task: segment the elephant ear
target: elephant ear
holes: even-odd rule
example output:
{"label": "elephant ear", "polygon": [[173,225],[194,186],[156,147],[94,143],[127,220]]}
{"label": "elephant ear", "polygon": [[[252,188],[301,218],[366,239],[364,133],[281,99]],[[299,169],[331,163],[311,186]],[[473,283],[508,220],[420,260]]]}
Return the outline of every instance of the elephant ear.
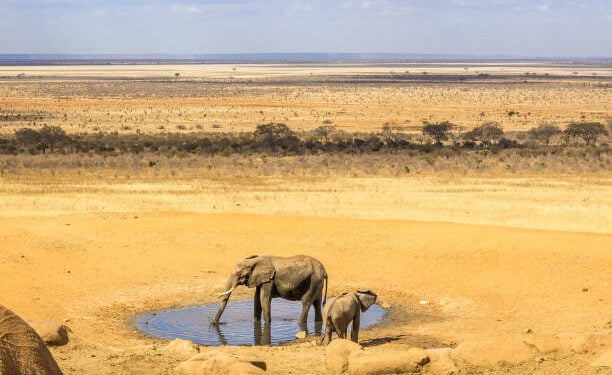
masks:
{"label": "elephant ear", "polygon": [[361,311],[363,312],[365,311],[376,302],[377,295],[373,292],[370,290],[361,290],[356,292],[357,298],[359,299],[361,307]]}
{"label": "elephant ear", "polygon": [[270,259],[264,258],[260,258],[254,265],[251,271],[248,281],[248,287],[251,288],[258,286],[273,279],[275,274],[275,270]]}

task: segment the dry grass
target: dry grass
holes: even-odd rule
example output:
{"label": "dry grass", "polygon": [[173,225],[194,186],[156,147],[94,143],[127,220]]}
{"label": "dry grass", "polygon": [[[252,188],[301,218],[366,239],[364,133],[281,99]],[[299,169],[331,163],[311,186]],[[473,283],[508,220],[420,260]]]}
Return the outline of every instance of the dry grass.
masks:
{"label": "dry grass", "polygon": [[[607,65],[584,66],[532,64],[463,64],[320,65],[227,65],[16,67],[0,67],[0,115],[10,116],[11,121],[0,121],[0,133],[8,133],[23,126],[59,125],[69,132],[116,131],[122,132],[201,131],[218,131],[227,132],[252,131],[257,123],[284,122],[295,130],[310,130],[326,122],[348,131],[378,131],[384,123],[403,127],[408,131],[418,131],[423,121],[433,122],[447,120],[469,129],[484,121],[500,121],[506,130],[526,130],[543,122],[553,122],[562,126],[570,122],[584,120],[606,122],[610,116],[609,105],[612,100],[609,85],[612,69]],[[494,74],[497,78],[478,77],[478,74]],[[174,72],[181,72],[181,78],[175,79]],[[22,72],[25,76],[16,78]]]}
{"label": "dry grass", "polygon": [[[238,156],[226,157],[160,159],[154,168],[149,167],[146,157],[126,156],[113,158],[91,157],[84,158],[31,156],[5,157],[0,161],[0,210],[4,216],[29,216],[97,212],[187,211],[201,213],[236,213],[374,219],[434,221],[497,225],[515,227],[608,233],[612,232],[609,214],[612,208],[612,174],[598,168],[597,173],[557,173],[552,170],[511,172],[504,167],[460,173],[452,172],[452,168],[438,169],[421,158],[405,159],[396,155],[363,155],[359,156],[327,155],[306,157],[268,158]],[[447,164],[464,163],[464,159],[452,161],[442,158]],[[404,169],[404,162],[413,166],[409,174]]]}

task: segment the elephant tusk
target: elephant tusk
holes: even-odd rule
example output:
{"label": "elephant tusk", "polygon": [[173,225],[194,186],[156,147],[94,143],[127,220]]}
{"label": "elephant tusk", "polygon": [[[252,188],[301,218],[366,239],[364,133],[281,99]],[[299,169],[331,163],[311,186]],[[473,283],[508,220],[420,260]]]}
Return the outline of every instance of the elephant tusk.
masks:
{"label": "elephant tusk", "polygon": [[217,298],[219,298],[226,295],[230,294],[235,288],[236,287],[232,287],[232,288],[222,293],[218,293],[217,296]]}

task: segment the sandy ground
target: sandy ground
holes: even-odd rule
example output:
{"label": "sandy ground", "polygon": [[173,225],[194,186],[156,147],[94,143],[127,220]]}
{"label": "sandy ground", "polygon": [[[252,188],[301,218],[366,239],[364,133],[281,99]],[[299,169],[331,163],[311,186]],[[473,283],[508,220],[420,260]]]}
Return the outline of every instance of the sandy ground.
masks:
{"label": "sandy ground", "polygon": [[[162,209],[119,212],[36,213],[29,205],[27,214],[0,215],[0,266],[2,303],[33,323],[43,320],[65,322],[72,330],[70,344],[51,350],[66,374],[164,374],[170,372],[181,359],[162,354],[164,342],[143,336],[130,325],[130,319],[140,312],[176,306],[213,302],[215,293],[223,289],[224,281],[236,261],[251,254],[309,254],[321,260],[328,269],[330,294],[367,286],[378,293],[380,303],[391,306],[387,323],[361,332],[361,341],[368,347],[403,343],[423,348],[452,347],[468,341],[507,340],[524,341],[555,336],[578,337],[594,334],[609,334],[612,324],[612,236],[609,232],[609,217],[602,216],[594,232],[518,228],[496,225],[419,221],[297,215],[261,215],[250,213],[212,213],[173,211],[163,204]],[[513,365],[502,362],[485,367],[465,367],[464,373],[605,374],[609,369],[588,366],[603,348],[590,348],[583,350],[563,350],[539,355],[547,360]],[[267,361],[270,374],[324,374],[324,349],[313,345],[309,341],[282,347],[244,347],[231,350]],[[242,288],[232,295],[233,300],[250,298],[252,290]],[[43,198],[45,193],[24,193],[24,203],[33,194]],[[511,215],[512,205],[500,214]],[[392,208],[382,205],[381,212]]]}

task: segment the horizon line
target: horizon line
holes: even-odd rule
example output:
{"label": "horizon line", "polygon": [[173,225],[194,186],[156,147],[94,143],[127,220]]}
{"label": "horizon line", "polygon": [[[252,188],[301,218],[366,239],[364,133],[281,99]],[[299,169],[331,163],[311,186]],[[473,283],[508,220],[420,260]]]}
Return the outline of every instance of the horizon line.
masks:
{"label": "horizon line", "polygon": [[330,52],[255,52],[253,53],[0,53],[0,60],[11,61],[29,61],[42,60],[46,61],[73,60],[83,61],[92,60],[182,60],[186,61],[209,60],[222,60],[226,59],[239,61],[258,60],[314,61],[389,61],[410,60],[513,60],[517,61],[524,60],[549,60],[557,61],[561,60],[598,61],[612,60],[612,56],[535,56],[513,55],[490,55],[419,53],[388,53]]}

